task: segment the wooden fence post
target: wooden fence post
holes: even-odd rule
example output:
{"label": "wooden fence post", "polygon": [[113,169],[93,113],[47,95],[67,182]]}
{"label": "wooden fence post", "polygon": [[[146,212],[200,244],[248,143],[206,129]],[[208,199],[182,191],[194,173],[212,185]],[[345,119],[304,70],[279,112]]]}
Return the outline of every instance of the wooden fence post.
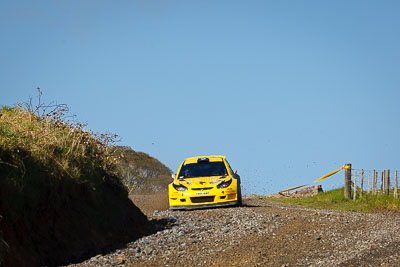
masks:
{"label": "wooden fence post", "polygon": [[364,171],[365,170],[361,169],[361,183],[360,187],[361,187],[360,193],[360,197],[364,196],[363,195],[363,190],[364,176]]}
{"label": "wooden fence post", "polygon": [[388,194],[389,196],[390,188],[390,169],[388,169],[388,179],[387,177],[388,181]]}
{"label": "wooden fence post", "polygon": [[350,199],[351,197],[351,164],[347,164],[344,166],[348,167],[345,169],[345,173],[344,190],[344,196],[346,199]]}
{"label": "wooden fence post", "polygon": [[387,174],[386,170],[383,170],[382,173],[383,174],[382,179],[382,190],[381,194],[385,194],[386,192],[386,172]]}
{"label": "wooden fence post", "polygon": [[385,187],[384,189],[385,195],[389,195],[390,185],[390,171],[388,168],[385,172]]}
{"label": "wooden fence post", "polygon": [[378,194],[382,195],[383,194],[383,190],[384,178],[384,171],[382,171],[381,174],[381,180],[380,189],[380,193]]}
{"label": "wooden fence post", "polygon": [[372,190],[372,194],[375,195],[376,193],[377,184],[375,183],[377,183],[376,178],[376,173],[374,169],[373,171],[373,179],[372,177],[373,181]]}
{"label": "wooden fence post", "polygon": [[355,169],[354,174],[354,181],[353,194],[353,198],[354,202],[356,200],[357,188],[357,172]]}
{"label": "wooden fence post", "polygon": [[368,182],[368,189],[367,193],[369,194],[370,193],[370,189],[371,175],[371,171],[369,171]]}
{"label": "wooden fence post", "polygon": [[394,193],[394,199],[397,199],[398,197],[398,191],[397,193],[398,185],[398,178],[397,169],[395,172],[395,178]]}

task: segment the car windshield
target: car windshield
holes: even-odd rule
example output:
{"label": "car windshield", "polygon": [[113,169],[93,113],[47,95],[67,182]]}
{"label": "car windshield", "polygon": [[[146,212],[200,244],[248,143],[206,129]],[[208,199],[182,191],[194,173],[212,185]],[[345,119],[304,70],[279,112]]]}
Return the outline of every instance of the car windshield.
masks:
{"label": "car windshield", "polygon": [[183,165],[181,169],[178,177],[179,179],[190,178],[198,177],[215,176],[225,176],[228,174],[225,166],[224,162],[220,161],[216,162],[205,162],[195,163]]}

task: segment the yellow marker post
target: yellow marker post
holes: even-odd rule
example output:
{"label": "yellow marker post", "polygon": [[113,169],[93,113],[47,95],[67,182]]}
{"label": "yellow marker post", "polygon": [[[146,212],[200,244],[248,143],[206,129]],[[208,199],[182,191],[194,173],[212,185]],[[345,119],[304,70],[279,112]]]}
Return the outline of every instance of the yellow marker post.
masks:
{"label": "yellow marker post", "polygon": [[315,183],[325,179],[342,170],[347,168],[351,168],[350,167],[345,165],[339,169],[325,175],[313,182]]}
{"label": "yellow marker post", "polygon": [[[339,169],[329,173],[314,181],[313,183],[315,183],[323,180],[331,176],[344,169],[352,168],[350,167],[352,166],[345,165]],[[279,192],[280,195],[285,195],[282,193],[288,193],[293,190],[298,189],[305,186],[309,185],[310,184],[306,184],[304,185],[303,185],[287,189]]]}

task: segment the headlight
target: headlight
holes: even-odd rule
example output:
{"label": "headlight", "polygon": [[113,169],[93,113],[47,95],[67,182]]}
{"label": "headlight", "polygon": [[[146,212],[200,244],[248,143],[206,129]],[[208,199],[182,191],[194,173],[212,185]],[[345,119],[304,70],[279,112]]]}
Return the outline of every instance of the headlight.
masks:
{"label": "headlight", "polygon": [[188,189],[188,188],[180,184],[177,184],[179,185],[172,183],[174,184],[172,184],[174,188],[178,191],[187,191]]}
{"label": "headlight", "polygon": [[232,178],[227,181],[222,182],[219,184],[217,186],[218,189],[227,188],[232,182]]}
{"label": "headlight", "polygon": [[220,179],[213,181],[209,182],[209,184],[212,184],[219,183],[224,181],[224,179]]}

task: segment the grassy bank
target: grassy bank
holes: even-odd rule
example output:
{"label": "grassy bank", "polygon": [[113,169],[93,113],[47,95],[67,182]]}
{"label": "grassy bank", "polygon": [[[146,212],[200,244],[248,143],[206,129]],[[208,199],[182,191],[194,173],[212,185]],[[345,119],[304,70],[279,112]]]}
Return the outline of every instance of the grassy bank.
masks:
{"label": "grassy bank", "polygon": [[144,234],[148,229],[147,217],[129,200],[127,190],[118,176],[116,165],[118,158],[113,151],[113,142],[117,136],[108,134],[97,134],[86,129],[86,125],[79,123],[67,115],[68,108],[64,105],[44,105],[40,103],[35,107],[29,104],[1,108],[0,113],[0,265],[11,266],[53,266],[66,264],[113,249]]}
{"label": "grassy bank", "polygon": [[348,211],[373,212],[398,212],[400,208],[400,199],[394,199],[392,191],[389,196],[381,195],[364,194],[362,198],[358,197],[355,201],[344,198],[344,189],[342,188],[337,189],[321,193],[315,196],[304,197],[300,198],[265,198],[262,200],[269,202],[275,202],[298,205],[305,207],[320,209],[328,209]]}

